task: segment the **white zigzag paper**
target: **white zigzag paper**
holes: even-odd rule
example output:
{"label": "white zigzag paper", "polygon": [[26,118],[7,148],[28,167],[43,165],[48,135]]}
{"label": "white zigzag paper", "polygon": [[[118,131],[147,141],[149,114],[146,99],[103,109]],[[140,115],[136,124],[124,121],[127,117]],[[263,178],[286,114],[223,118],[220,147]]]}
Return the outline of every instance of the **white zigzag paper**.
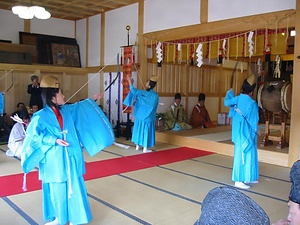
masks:
{"label": "white zigzag paper", "polygon": [[226,38],[225,40],[224,38],[222,47],[224,51],[228,51],[226,49]]}
{"label": "white zigzag paper", "polygon": [[202,45],[203,47],[202,43],[199,43],[199,44],[196,50],[197,62],[198,62],[197,65],[199,67],[201,67],[203,63],[202,50]]}
{"label": "white zigzag paper", "polygon": [[254,44],[252,40],[252,38],[254,33],[255,32],[251,31],[248,36],[249,51],[249,57],[250,59],[253,54],[253,44]]}
{"label": "white zigzag paper", "polygon": [[160,42],[159,41],[156,47],[157,61],[159,64],[161,62],[163,58],[162,53],[162,48],[161,50],[162,43]]}

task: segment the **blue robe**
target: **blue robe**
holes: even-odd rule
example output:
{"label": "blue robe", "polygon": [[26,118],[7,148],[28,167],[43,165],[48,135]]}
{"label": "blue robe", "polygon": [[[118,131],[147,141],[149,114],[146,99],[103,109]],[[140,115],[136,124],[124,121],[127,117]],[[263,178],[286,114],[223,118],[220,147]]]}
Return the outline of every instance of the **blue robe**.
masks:
{"label": "blue robe", "polygon": [[230,108],[229,117],[232,117],[232,140],[234,144],[234,154],[233,165],[232,180],[236,182],[250,182],[258,180],[259,174],[258,156],[257,145],[257,133],[259,117],[258,110],[258,106],[256,102],[250,96],[245,94],[241,94],[235,97],[232,89],[227,92],[224,101],[224,105]]}
{"label": "blue robe", "polygon": [[4,110],[4,93],[2,92],[0,92],[0,115],[2,115]]}
{"label": "blue robe", "polygon": [[131,83],[130,87],[130,91],[124,101],[124,105],[130,106],[134,104],[134,117],[135,117],[133,130],[132,135],[132,141],[137,145],[142,146],[146,148],[152,148],[155,144],[155,128],[156,112],[159,100],[158,94],[152,89],[148,91],[144,90],[140,90],[136,88],[135,89]]}
{"label": "blue robe", "polygon": [[[76,103],[62,106],[60,110],[63,120],[63,129],[61,129],[55,114],[51,108],[47,106],[34,114],[27,129],[21,156],[21,164],[24,172],[27,173],[39,165],[39,179],[42,180],[43,204],[43,215],[45,221],[52,220],[57,217],[60,224],[66,224],[68,221],[74,224],[81,224],[88,223],[92,218],[91,212],[87,196],[87,193],[83,178],[85,171],[85,164],[83,156],[83,148],[92,156],[100,151],[114,142],[114,134],[111,126],[105,115],[93,99],[87,99]],[[66,140],[69,144],[66,148],[55,143],[57,138]]]}

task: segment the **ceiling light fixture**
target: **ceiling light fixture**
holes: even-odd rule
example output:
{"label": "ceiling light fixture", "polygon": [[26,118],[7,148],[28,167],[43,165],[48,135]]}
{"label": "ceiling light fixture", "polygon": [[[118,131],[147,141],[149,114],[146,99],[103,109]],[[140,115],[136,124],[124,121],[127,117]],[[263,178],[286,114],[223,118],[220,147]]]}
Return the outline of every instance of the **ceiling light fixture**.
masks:
{"label": "ceiling light fixture", "polygon": [[39,19],[48,19],[52,16],[51,15],[48,11],[46,11],[44,7],[37,6],[33,6],[27,7],[29,6],[23,6],[20,5],[12,7],[12,12],[20,17],[20,18],[25,19],[33,19],[33,17],[35,17]]}

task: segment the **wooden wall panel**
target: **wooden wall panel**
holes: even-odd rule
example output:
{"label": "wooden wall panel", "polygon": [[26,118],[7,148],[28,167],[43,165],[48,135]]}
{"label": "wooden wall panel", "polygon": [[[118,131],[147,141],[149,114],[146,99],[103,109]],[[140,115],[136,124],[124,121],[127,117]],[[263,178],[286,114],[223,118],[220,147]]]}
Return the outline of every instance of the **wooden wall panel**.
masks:
{"label": "wooden wall panel", "polygon": [[159,80],[156,87],[156,91],[162,95],[163,96],[174,95],[174,93],[178,92],[182,93],[182,94],[186,92],[186,87],[185,83],[186,81],[185,77],[187,76],[186,70],[187,70],[185,65],[169,64],[165,64],[161,67],[157,67],[156,64],[149,63],[148,66],[148,72],[149,76],[148,77],[153,73],[153,75],[159,76]]}
{"label": "wooden wall panel", "polygon": [[[177,64],[163,63],[161,67],[157,67],[157,64],[148,63],[148,72],[149,76],[154,71],[153,75],[159,75],[159,80],[157,84],[156,91],[161,97],[173,97],[175,93],[180,92],[183,96],[187,97],[187,104],[189,101],[189,97],[198,97],[199,93],[205,93],[208,99],[213,99],[213,106],[210,106],[211,113],[214,118],[217,118],[217,113],[227,111],[223,103],[225,94],[231,87],[231,81],[235,63],[234,61],[232,62],[227,62],[223,65],[204,65],[201,67],[193,66],[185,64]],[[248,75],[247,67],[242,73],[239,67],[235,70],[234,76],[233,89],[236,95],[240,94],[240,89],[243,81]]]}
{"label": "wooden wall panel", "polygon": [[214,96],[218,96],[219,90],[219,69],[217,66],[211,67],[213,66],[204,66],[200,68],[191,65],[189,75],[189,81],[190,85],[189,86],[189,95],[195,96],[202,92],[206,94],[207,95]]}
{"label": "wooden wall panel", "polygon": [[[47,75],[52,75],[56,76],[59,80],[59,82],[64,93],[66,100],[77,91],[87,82],[87,75],[64,73],[47,72],[40,73],[40,71],[13,71],[13,87],[9,90],[5,96],[5,112],[9,115],[16,110],[16,106],[18,102],[22,102],[26,105],[29,105],[30,96],[27,92],[27,85],[31,83],[30,77],[35,74],[39,76],[40,79]],[[2,78],[0,82],[0,91],[4,91],[10,86],[12,81],[11,79],[12,73],[7,73],[7,71],[0,71],[0,78]],[[87,86],[83,87],[69,102],[74,102],[88,97],[87,94],[88,93]]]}

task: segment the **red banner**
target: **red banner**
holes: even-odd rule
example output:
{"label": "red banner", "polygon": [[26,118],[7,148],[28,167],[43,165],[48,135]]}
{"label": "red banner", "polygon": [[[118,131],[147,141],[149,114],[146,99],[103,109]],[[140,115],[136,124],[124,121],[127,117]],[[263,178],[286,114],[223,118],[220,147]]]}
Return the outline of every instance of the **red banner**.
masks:
{"label": "red banner", "polygon": [[[127,80],[127,76],[131,76],[129,77],[132,78],[132,69],[134,62],[134,56],[133,47],[135,46],[125,46],[127,47],[122,47],[123,49],[122,54],[123,52],[122,58],[123,62],[121,62],[121,65],[123,65],[123,99],[125,99],[130,90],[130,85]],[[123,105],[123,112],[126,113],[131,113],[132,111],[132,107]]]}

